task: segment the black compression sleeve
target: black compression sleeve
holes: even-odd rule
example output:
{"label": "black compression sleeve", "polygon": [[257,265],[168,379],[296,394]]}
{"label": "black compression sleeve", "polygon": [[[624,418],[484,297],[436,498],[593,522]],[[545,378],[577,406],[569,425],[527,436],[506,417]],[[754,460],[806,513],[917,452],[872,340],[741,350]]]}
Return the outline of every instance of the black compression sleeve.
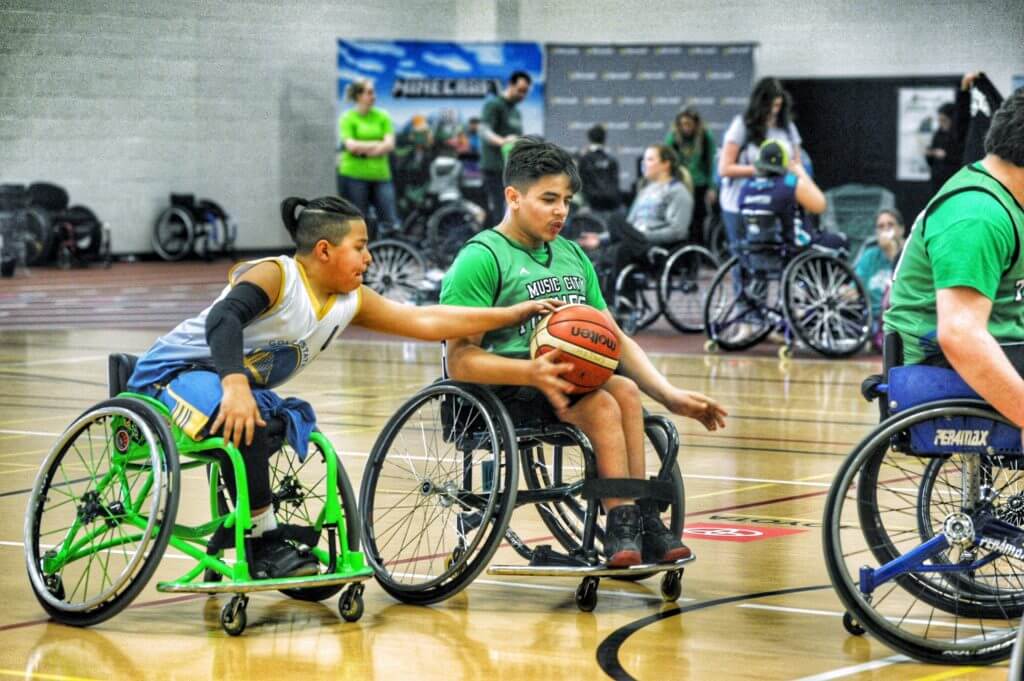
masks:
{"label": "black compression sleeve", "polygon": [[211,357],[219,375],[223,377],[229,374],[244,372],[243,355],[243,328],[270,306],[269,297],[263,289],[249,282],[242,282],[237,285],[221,300],[212,307],[207,317],[205,326],[206,340],[211,352]]}

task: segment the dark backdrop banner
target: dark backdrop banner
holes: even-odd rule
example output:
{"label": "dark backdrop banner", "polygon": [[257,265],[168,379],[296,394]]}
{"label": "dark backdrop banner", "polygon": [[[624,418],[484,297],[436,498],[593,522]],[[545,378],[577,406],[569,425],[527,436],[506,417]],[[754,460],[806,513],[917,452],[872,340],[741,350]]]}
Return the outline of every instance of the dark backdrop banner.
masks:
{"label": "dark backdrop banner", "polygon": [[619,161],[623,186],[628,186],[636,177],[638,159],[647,145],[663,142],[676,114],[689,104],[700,112],[719,145],[731,118],[745,109],[751,88],[754,70],[754,43],[737,44],[645,44],[641,45],[553,44],[546,45],[546,86],[545,129],[547,138],[574,151],[586,145],[586,130],[596,123],[603,123],[608,129],[608,145]]}

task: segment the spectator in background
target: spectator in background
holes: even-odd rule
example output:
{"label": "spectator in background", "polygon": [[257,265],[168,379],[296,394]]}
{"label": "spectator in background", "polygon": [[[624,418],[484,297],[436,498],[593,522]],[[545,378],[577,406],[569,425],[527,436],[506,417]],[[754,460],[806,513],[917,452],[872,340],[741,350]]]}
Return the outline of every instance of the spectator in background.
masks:
{"label": "spectator in background", "polygon": [[704,245],[706,237],[702,232],[709,205],[713,205],[716,200],[716,194],[714,182],[716,146],[714,138],[710,131],[705,128],[700,114],[692,107],[687,107],[676,116],[672,130],[666,135],[665,144],[673,150],[682,165],[688,169],[693,183],[694,207],[690,230],[690,240]]}
{"label": "spectator in background", "polygon": [[490,97],[485,101],[480,119],[481,153],[480,167],[483,175],[484,190],[487,196],[488,224],[495,225],[503,220],[505,209],[503,172],[504,164],[502,147],[510,146],[523,132],[521,117],[516,105],[528,96],[532,82],[531,76],[523,71],[515,71],[509,77],[504,92],[498,96]]}
{"label": "spectator in background", "polygon": [[945,183],[961,167],[962,153],[962,146],[953,128],[953,120],[956,109],[952,102],[946,102],[938,108],[938,128],[934,134],[930,145],[925,152],[926,159],[931,171],[932,192],[936,194]]}
{"label": "spectator in background", "polygon": [[961,86],[956,99],[956,110],[954,118],[954,126],[957,138],[962,148],[961,164],[966,165],[982,159],[985,155],[984,142],[993,115],[1003,102],[1003,97],[984,73],[979,71],[965,74],[961,81]]}
{"label": "spectator in background", "polygon": [[338,193],[353,202],[363,215],[367,215],[371,203],[376,213],[378,233],[395,228],[399,222],[388,154],[395,148],[395,136],[392,120],[387,112],[374,106],[376,99],[374,85],[369,79],[355,80],[346,87],[345,98],[355,104],[339,118],[339,136],[341,151],[338,169]]}
{"label": "spectator in background", "polygon": [[883,298],[891,283],[893,270],[902,251],[905,232],[904,221],[900,212],[895,208],[879,210],[875,220],[875,232],[876,244],[866,247],[855,264],[855,271],[867,290],[872,316],[872,342],[876,350],[881,350],[881,326],[883,310]]}
{"label": "spectator in background", "polygon": [[801,138],[797,129],[790,119],[790,98],[776,78],[767,77],[760,80],[755,86],[744,114],[734,118],[725,134],[723,148],[719,161],[718,170],[722,185],[719,199],[730,250],[737,255],[737,245],[743,234],[742,221],[739,211],[739,194],[744,182],[756,173],[754,162],[758,157],[760,145],[768,138],[776,140],[783,146],[789,159],[799,164],[803,163],[800,151]]}
{"label": "spectator in background", "polygon": [[577,162],[582,183],[582,196],[587,206],[596,212],[608,212],[618,210],[622,205],[622,198],[619,186],[619,167],[616,159],[609,154],[605,146],[606,132],[604,126],[598,124],[591,127],[587,132],[588,146]]}

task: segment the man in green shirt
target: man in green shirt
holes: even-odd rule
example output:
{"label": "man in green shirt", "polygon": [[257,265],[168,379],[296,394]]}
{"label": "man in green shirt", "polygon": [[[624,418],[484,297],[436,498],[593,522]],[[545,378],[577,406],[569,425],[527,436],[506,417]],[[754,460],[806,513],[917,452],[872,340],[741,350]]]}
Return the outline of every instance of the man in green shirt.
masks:
{"label": "man in green shirt", "polygon": [[504,164],[502,147],[512,142],[523,133],[521,117],[516,105],[528,96],[532,82],[530,75],[523,71],[515,71],[509,76],[505,90],[501,95],[490,97],[485,101],[480,120],[481,152],[480,166],[483,176],[484,189],[487,197],[488,223],[493,225],[501,221],[505,211],[504,186],[502,175]]}
{"label": "man in green shirt", "polygon": [[894,275],[890,309],[885,314],[885,330],[901,334],[906,364],[945,359],[975,391],[1016,425],[1024,426],[1024,381],[999,344],[1024,341],[1024,258],[1021,253],[1024,229],[1024,90],[1017,90],[994,115],[985,142],[986,157],[965,167],[948,180],[916,220]]}
{"label": "man in green shirt", "polygon": [[[519,140],[509,155],[505,171],[505,198],[510,206],[499,226],[474,236],[461,250],[443,282],[440,300],[445,303],[484,308],[516,301],[552,298],[587,304],[605,312],[609,327],[615,330],[622,348],[619,372],[599,389],[581,396],[568,396],[571,385],[560,376],[572,366],[559,361],[557,350],[529,360],[528,342],[536,319],[497,331],[449,341],[448,368],[452,379],[493,385],[517,424],[544,417],[577,425],[592,441],[598,462],[598,475],[603,478],[646,478],[641,390],[675,414],[695,418],[711,431],[724,426],[726,413],[720,404],[701,394],[674,387],[653,365],[637,343],[622,333],[607,310],[594,268],[578,245],[559,236],[573,195],[581,186],[573,157],[556,145],[528,137]],[[663,525],[655,503],[636,504],[633,499],[605,498],[603,502],[608,514],[604,545],[608,566],[623,567],[643,562],[670,562],[690,556],[690,550]]]}

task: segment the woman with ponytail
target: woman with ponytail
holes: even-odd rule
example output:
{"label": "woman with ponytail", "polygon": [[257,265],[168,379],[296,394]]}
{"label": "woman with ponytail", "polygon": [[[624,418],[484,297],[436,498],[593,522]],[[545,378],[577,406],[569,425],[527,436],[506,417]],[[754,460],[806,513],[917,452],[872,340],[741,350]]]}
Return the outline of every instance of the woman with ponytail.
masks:
{"label": "woman with ponytail", "polygon": [[[228,274],[228,285],[210,306],[157,340],[139,361],[129,381],[128,389],[152,396],[167,405],[180,428],[194,440],[217,434],[239,446],[245,463],[253,521],[254,557],[251,569],[255,576],[274,578],[316,573],[316,559],[269,533],[277,527],[272,509],[268,459],[286,440],[304,458],[309,433],[316,427],[315,413],[309,404],[295,399],[283,400],[272,390],[305,369],[350,323],[379,332],[432,341],[475,335],[519,323],[554,309],[559,303],[536,300],[502,308],[468,308],[449,306],[410,307],[388,300],[363,285],[363,276],[371,261],[366,224],[360,211],[347,200],[332,196],[309,200],[292,197],[281,202],[282,220],[296,247],[295,256],[280,256],[239,263]],[[233,479],[227,480],[230,493],[235,496]],[[231,478],[230,464],[221,469]]]}

